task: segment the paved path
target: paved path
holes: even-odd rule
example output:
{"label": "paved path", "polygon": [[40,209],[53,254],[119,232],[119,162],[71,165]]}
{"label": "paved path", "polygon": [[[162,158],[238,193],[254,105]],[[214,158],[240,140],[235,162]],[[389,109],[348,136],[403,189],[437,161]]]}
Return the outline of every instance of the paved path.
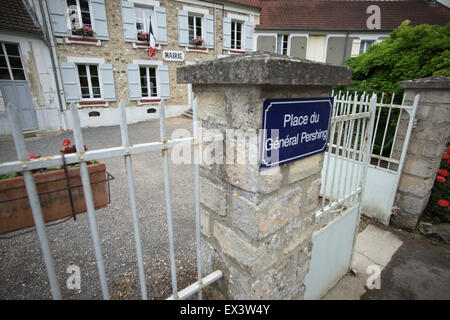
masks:
{"label": "paved path", "polygon": [[[163,299],[171,295],[171,285],[161,157],[159,151],[133,157],[133,163],[137,204],[144,254],[145,267],[149,297]],[[123,158],[106,159],[107,171],[117,178],[111,182],[111,204],[96,213],[98,227],[101,238],[106,270],[111,296],[115,298],[140,298],[133,230]],[[56,266],[57,275],[64,299],[95,299],[102,298],[91,235],[86,214],[80,214],[76,221],[72,220],[47,228],[51,248]],[[44,299],[51,298],[46,271],[35,231],[9,239],[0,239],[0,299]],[[170,167],[172,192],[176,257],[178,269],[178,284],[183,288],[196,279],[195,228],[193,190],[193,171],[191,165],[173,165],[171,162]],[[83,129],[85,143],[90,150],[121,145],[120,128],[116,126]],[[27,143],[28,151],[37,155],[50,155],[59,153],[63,139],[72,139],[72,132],[56,136],[28,139]],[[129,126],[130,143],[140,143],[159,140],[159,120],[153,120]],[[81,269],[81,291],[68,290],[65,285],[68,275],[65,269],[71,264],[77,264]],[[0,142],[0,162],[17,159],[12,142]],[[167,122],[169,135],[175,128],[192,128],[191,120],[183,118],[170,118]]]}

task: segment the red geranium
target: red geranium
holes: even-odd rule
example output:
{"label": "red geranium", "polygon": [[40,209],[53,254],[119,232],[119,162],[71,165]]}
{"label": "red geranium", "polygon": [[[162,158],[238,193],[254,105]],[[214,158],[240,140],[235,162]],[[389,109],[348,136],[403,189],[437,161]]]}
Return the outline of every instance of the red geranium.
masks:
{"label": "red geranium", "polygon": [[442,199],[438,201],[438,204],[443,207],[448,207],[450,205],[449,201]]}
{"label": "red geranium", "polygon": [[450,160],[447,160],[447,165],[450,165]]}
{"label": "red geranium", "polygon": [[64,147],[68,147],[71,143],[71,141],[67,139],[64,139],[62,144]]}
{"label": "red geranium", "polygon": [[448,154],[443,154],[442,157],[442,159],[450,159],[450,155]]}
{"label": "red geranium", "polygon": [[450,155],[450,147],[448,147],[447,150],[447,155]]}
{"label": "red geranium", "polygon": [[437,175],[436,178],[437,181],[442,183],[446,181],[446,179],[444,177]]}
{"label": "red geranium", "polygon": [[447,177],[449,174],[447,170],[437,170],[437,174],[444,177]]}

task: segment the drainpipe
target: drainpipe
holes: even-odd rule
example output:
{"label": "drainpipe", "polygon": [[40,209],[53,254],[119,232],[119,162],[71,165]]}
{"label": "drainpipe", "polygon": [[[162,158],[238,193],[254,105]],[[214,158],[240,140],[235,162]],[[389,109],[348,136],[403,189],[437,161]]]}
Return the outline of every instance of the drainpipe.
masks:
{"label": "drainpipe", "polygon": [[349,32],[346,33],[346,34],[344,46],[343,59],[342,63],[344,63],[346,56],[345,58],[347,48],[347,44],[348,40],[347,42],[349,36]]}
{"label": "drainpipe", "polygon": [[56,87],[58,100],[59,104],[60,116],[61,130],[67,130],[67,126],[65,121],[63,103],[60,92],[61,94],[60,84],[57,72],[57,68],[55,58],[55,54],[53,50],[52,42],[47,23],[47,17],[45,12],[43,6],[42,0],[38,0],[43,23],[44,32],[45,36],[45,42],[48,48],[51,60],[52,68]]}

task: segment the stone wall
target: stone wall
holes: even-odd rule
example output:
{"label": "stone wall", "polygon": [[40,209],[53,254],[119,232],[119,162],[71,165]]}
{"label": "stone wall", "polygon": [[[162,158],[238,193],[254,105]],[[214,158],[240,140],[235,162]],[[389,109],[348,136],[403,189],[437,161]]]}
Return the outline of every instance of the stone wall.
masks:
{"label": "stone wall", "polygon": [[351,72],[348,68],[315,63],[269,54],[249,54],[241,57],[231,57],[203,63],[194,67],[185,67],[178,69],[177,80],[183,83],[193,83],[193,90],[198,99],[199,115],[204,136],[214,133],[222,133],[224,140],[211,148],[211,144],[202,146],[203,156],[225,152],[226,160],[242,152],[247,158],[245,163],[228,162],[224,163],[201,163],[200,174],[202,253],[203,275],[218,269],[224,273],[224,277],[208,293],[232,299],[302,299],[305,291],[304,279],[308,271],[311,257],[312,241],[321,180],[320,173],[324,156],[320,154],[262,171],[258,168],[260,143],[257,137],[251,145],[250,139],[237,141],[227,130],[239,130],[251,137],[262,128],[262,101],[267,98],[329,97],[332,82],[344,84],[350,82]]}
{"label": "stone wall", "polygon": [[[432,77],[407,81],[400,83],[400,87],[405,89],[405,104],[412,104],[416,94],[421,94],[416,115],[416,123],[412,132],[399,184],[395,205],[399,208],[397,214],[393,215],[391,219],[392,224],[408,229],[414,229],[424,210],[427,205],[439,166],[443,151],[450,138],[450,77]],[[402,119],[402,123],[406,126],[406,119]]]}

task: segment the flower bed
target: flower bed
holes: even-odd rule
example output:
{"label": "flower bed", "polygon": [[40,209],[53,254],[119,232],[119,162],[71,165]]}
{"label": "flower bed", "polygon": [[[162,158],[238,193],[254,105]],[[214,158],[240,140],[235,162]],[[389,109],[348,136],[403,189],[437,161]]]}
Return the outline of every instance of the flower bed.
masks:
{"label": "flower bed", "polygon": [[436,178],[426,210],[426,220],[434,222],[450,222],[450,184],[449,180],[450,160],[450,148],[448,148],[446,153],[442,155],[440,169],[437,171]]}

